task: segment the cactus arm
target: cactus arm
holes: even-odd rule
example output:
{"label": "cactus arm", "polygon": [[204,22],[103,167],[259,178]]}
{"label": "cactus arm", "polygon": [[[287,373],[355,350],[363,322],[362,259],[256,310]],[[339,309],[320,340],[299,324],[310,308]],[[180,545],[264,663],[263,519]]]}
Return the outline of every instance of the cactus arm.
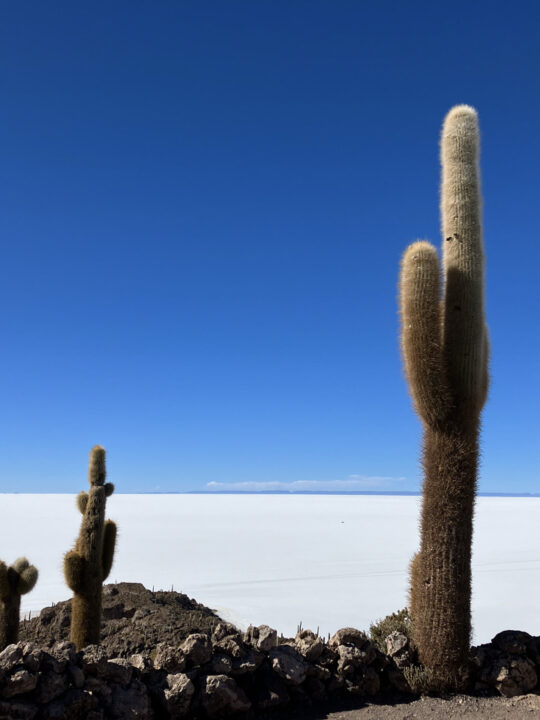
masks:
{"label": "cactus arm", "polygon": [[441,345],[439,264],[436,249],[426,241],[417,241],[407,248],[402,259],[400,279],[400,311],[402,328],[401,342],[405,371],[414,405],[423,422],[429,425],[435,425],[441,422],[446,415],[450,404],[450,396],[443,367],[443,358]]}
{"label": "cactus arm", "polygon": [[112,495],[114,491],[114,484],[110,482],[106,482],[104,486],[105,492],[105,496],[108,497]]}
{"label": "cactus arm", "polygon": [[117,530],[116,524],[112,520],[107,520],[105,524],[104,531],[103,553],[102,558],[102,575],[104,581],[108,576],[112,567],[115,547]]}
{"label": "cactus arm", "polygon": [[21,595],[25,594],[31,591],[34,587],[37,581],[38,577],[38,571],[36,567],[32,565],[28,565],[19,575],[17,586],[17,592]]}
{"label": "cactus arm", "polygon": [[77,496],[76,500],[77,506],[81,514],[84,515],[88,502],[88,495],[85,491],[81,491]]}
{"label": "cactus arm", "polygon": [[67,552],[64,558],[64,574],[67,585],[74,593],[80,593],[84,586],[84,578],[85,560],[79,553],[74,550]]}
{"label": "cactus arm", "polygon": [[441,214],[443,237],[443,264],[445,276],[443,342],[449,380],[456,405],[467,415],[474,414],[481,403],[485,375],[483,367],[484,343],[484,261],[481,222],[481,205],[479,163],[479,131],[476,111],[468,106],[461,105],[453,108],[445,118],[441,138],[442,181],[441,186]]}
{"label": "cactus arm", "polygon": [[3,601],[9,598],[11,589],[8,576],[8,569],[4,561],[0,561],[0,600]]}
{"label": "cactus arm", "polygon": [[487,399],[489,388],[489,365],[490,349],[489,332],[486,324],[484,327],[483,347],[482,366],[482,372],[479,397],[479,407],[478,411],[480,412],[484,405]]}
{"label": "cactus arm", "polygon": [[91,449],[89,465],[88,476],[90,486],[98,486],[104,484],[106,475],[105,456],[105,451],[103,447],[96,445]]}

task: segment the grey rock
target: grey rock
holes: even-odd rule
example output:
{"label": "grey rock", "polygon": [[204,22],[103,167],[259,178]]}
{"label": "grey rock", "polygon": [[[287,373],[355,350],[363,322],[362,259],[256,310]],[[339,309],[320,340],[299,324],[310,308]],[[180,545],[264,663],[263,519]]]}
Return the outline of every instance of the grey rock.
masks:
{"label": "grey rock", "polygon": [[307,670],[307,666],[299,653],[291,647],[282,645],[275,648],[270,651],[269,656],[271,660],[272,669],[282,678],[292,685],[300,685],[305,679]]}
{"label": "grey rock", "polygon": [[244,636],[245,641],[260,651],[267,652],[277,646],[277,631],[267,625],[261,625],[259,626],[249,626]]}
{"label": "grey rock", "polygon": [[507,656],[507,661],[501,667],[496,679],[496,686],[501,695],[508,697],[512,697],[525,694],[529,692],[536,686],[538,679],[535,667],[532,661],[527,658],[516,656]]}
{"label": "grey rock", "polygon": [[317,661],[321,655],[324,649],[324,643],[322,639],[310,630],[306,629],[298,632],[295,638],[295,645],[299,652],[310,662]]}
{"label": "grey rock", "polygon": [[359,649],[361,649],[370,644],[369,640],[365,634],[365,633],[353,628],[342,628],[335,633],[330,639],[328,644],[331,648],[335,648],[341,645],[351,645]]}
{"label": "grey rock", "polygon": [[0,654],[0,669],[6,671],[10,671],[14,668],[20,665],[23,665],[23,643],[9,644]]}
{"label": "grey rock", "polygon": [[231,674],[234,676],[243,675],[249,673],[255,672],[262,663],[264,659],[264,655],[262,653],[258,653],[251,650],[245,657],[233,659],[232,663]]}
{"label": "grey rock", "polygon": [[364,665],[362,652],[357,647],[345,645],[340,645],[337,649],[339,656],[337,667],[337,672],[342,675],[347,676],[354,674],[358,668]]}
{"label": "grey rock", "polygon": [[35,689],[37,685],[38,678],[37,674],[31,673],[25,669],[21,669],[16,671],[8,677],[6,678],[2,693],[3,697],[6,699],[29,692]]}
{"label": "grey rock", "polygon": [[83,650],[81,662],[82,668],[87,675],[92,675],[98,677],[104,677],[107,672],[108,657],[105,648],[95,645],[90,645]]}
{"label": "grey rock", "polygon": [[26,643],[23,648],[23,659],[24,667],[31,672],[38,672],[44,655],[43,650],[31,643]]}
{"label": "grey rock", "polygon": [[183,673],[169,674],[166,679],[167,687],[164,692],[165,702],[167,710],[171,717],[182,717],[188,714],[190,706],[195,690],[193,683],[187,675]]}
{"label": "grey rock", "polygon": [[387,650],[387,654],[392,657],[400,653],[408,647],[408,639],[406,635],[397,631],[395,631],[386,637],[385,642]]}
{"label": "grey rock", "polygon": [[185,656],[188,662],[196,666],[201,665],[209,661],[212,656],[212,646],[210,640],[206,635],[200,633],[196,633],[188,636],[181,645],[181,649]]}
{"label": "grey rock", "polygon": [[75,646],[73,643],[66,641],[55,643],[49,651],[49,654],[56,659],[61,666],[63,671],[67,664],[73,664],[77,662],[77,654]]}
{"label": "grey rock", "polygon": [[226,637],[231,636],[239,636],[240,634],[237,628],[233,625],[229,623],[225,622],[219,622],[212,632],[212,640],[217,643]]}
{"label": "grey rock", "polygon": [[154,665],[155,669],[167,671],[169,673],[180,673],[184,671],[186,667],[186,657],[180,648],[161,643],[157,646],[154,661]]}
{"label": "grey rock", "polygon": [[223,675],[211,675],[206,677],[201,693],[201,704],[204,710],[209,717],[214,717],[225,712],[245,712],[251,707],[251,703],[242,689],[236,683],[233,678]]}
{"label": "grey rock", "polygon": [[214,643],[214,650],[218,652],[229,656],[233,658],[239,658],[247,656],[247,649],[241,640],[239,636],[228,636]]}
{"label": "grey rock", "polygon": [[146,655],[139,653],[137,653],[130,656],[129,659],[130,664],[141,674],[146,674],[152,671],[154,666],[151,658]]}

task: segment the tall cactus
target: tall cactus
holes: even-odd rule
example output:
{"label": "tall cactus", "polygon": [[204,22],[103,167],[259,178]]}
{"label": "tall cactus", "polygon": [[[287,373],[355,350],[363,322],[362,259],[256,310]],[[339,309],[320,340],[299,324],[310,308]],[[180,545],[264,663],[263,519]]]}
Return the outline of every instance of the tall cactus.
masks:
{"label": "tall cactus", "polygon": [[402,259],[400,282],[401,341],[406,375],[415,408],[424,426],[423,453],[424,476],[420,550],[411,563],[410,607],[413,639],[418,649],[420,662],[430,671],[434,685],[440,689],[458,689],[465,681],[470,638],[471,556],[473,512],[477,475],[480,414],[487,396],[489,343],[484,313],[484,260],[481,224],[481,201],[478,159],[479,137],[477,114],[472,107],[461,105],[451,109],[444,121],[441,140],[442,183],[441,199],[443,287],[441,300],[439,263],[436,250],[429,242],[419,241],[408,247]]}
{"label": "tall cactus", "polygon": [[35,585],[38,575],[38,570],[23,557],[18,559],[8,568],[4,562],[0,561],[0,651],[12,643],[16,643],[18,639],[21,595],[25,594],[31,591]]}
{"label": "tall cactus", "polygon": [[101,610],[102,604],[102,582],[108,575],[112,566],[116,537],[116,524],[109,520],[105,521],[106,498],[114,492],[113,483],[105,483],[106,472],[105,465],[105,450],[98,445],[91,449],[89,465],[89,492],[81,492],[77,498],[77,505],[83,516],[79,535],[74,549],[66,554],[64,560],[64,571],[66,582],[73,592],[71,627],[71,639],[78,649],[90,644],[97,644],[100,640]]}

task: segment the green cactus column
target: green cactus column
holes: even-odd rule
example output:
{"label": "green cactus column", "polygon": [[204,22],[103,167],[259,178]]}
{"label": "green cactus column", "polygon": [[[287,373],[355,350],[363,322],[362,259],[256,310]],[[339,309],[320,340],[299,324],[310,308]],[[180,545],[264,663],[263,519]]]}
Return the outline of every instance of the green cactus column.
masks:
{"label": "green cactus column", "polygon": [[97,445],[90,452],[89,473],[89,493],[81,492],[77,498],[78,507],[83,516],[80,531],[74,550],[67,553],[64,559],[64,571],[66,582],[74,594],[72,604],[71,639],[78,649],[90,644],[97,644],[100,640],[102,593],[102,584],[109,574],[113,560],[116,536],[116,524],[109,520],[105,521],[106,498],[114,492],[113,483],[105,483],[106,472],[105,465],[105,450]]}
{"label": "green cactus column", "polygon": [[0,652],[8,645],[18,641],[21,596],[31,591],[35,585],[38,575],[38,570],[23,557],[15,561],[9,568],[0,560]]}
{"label": "green cactus column", "polygon": [[443,289],[441,298],[439,261],[434,246],[424,241],[413,243],[403,254],[400,281],[401,342],[406,375],[415,408],[424,426],[423,457],[424,479],[421,524],[421,546],[411,565],[410,607],[413,639],[418,649],[420,662],[430,671],[436,689],[458,689],[465,681],[470,638],[471,555],[473,512],[477,475],[480,414],[487,395],[489,345],[484,313],[484,260],[481,224],[481,202],[478,160],[479,138],[477,115],[473,108],[462,105],[452,108],[444,121],[441,140],[442,183],[441,194]]}

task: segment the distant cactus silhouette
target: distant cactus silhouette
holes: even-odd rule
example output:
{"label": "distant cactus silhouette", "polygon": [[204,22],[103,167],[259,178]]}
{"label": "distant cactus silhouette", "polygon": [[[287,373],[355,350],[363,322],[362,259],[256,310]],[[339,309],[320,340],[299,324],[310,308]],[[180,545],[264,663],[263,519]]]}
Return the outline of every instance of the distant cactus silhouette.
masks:
{"label": "distant cactus silhouette", "polygon": [[28,593],[33,589],[38,577],[38,571],[34,566],[29,564],[28,560],[24,557],[18,559],[8,568],[4,562],[0,561],[0,651],[10,644],[17,642],[19,629],[21,595]]}
{"label": "distant cactus silhouette", "polygon": [[420,550],[411,563],[410,608],[413,640],[417,646],[421,663],[425,666],[438,689],[458,689],[465,680],[470,639],[471,553],[473,511],[476,488],[480,414],[487,396],[489,343],[484,314],[484,260],[481,224],[481,202],[478,160],[479,136],[476,110],[462,104],[451,109],[444,121],[441,140],[442,185],[441,196],[443,274],[444,282],[441,299],[439,262],[435,248],[426,241],[415,242],[405,251],[401,267],[400,286],[401,342],[406,374],[415,408],[424,425],[423,458],[424,476]]}
{"label": "distant cactus silhouette", "polygon": [[105,520],[106,497],[110,496],[114,490],[113,483],[105,483],[106,472],[105,465],[105,450],[98,445],[91,449],[89,465],[89,492],[81,492],[76,499],[78,507],[83,516],[79,535],[74,549],[66,554],[64,560],[64,571],[66,582],[74,594],[72,604],[71,639],[79,649],[87,645],[100,643],[100,634],[102,597],[102,584],[109,574],[113,560],[116,537],[116,526],[114,522]]}

